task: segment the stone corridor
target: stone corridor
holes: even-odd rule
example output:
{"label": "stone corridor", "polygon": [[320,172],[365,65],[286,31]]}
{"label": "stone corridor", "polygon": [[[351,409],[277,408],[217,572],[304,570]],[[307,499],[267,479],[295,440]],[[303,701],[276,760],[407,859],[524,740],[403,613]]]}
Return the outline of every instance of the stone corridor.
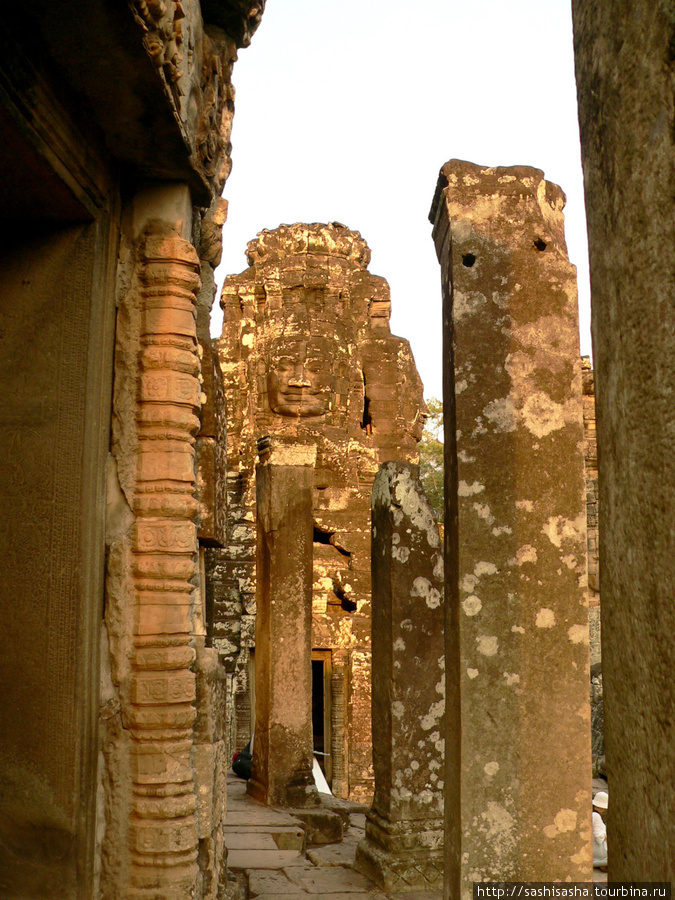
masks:
{"label": "stone corridor", "polygon": [[410,900],[440,900],[443,892],[385,893],[371,881],[353,868],[357,845],[364,836],[366,807],[323,795],[332,810],[340,812],[343,823],[343,838],[340,842],[324,844],[306,844],[303,826],[300,821],[287,813],[264,806],[251,798],[246,792],[246,782],[230,774],[227,783],[227,814],[224,827],[225,843],[228,849],[228,870],[235,879],[238,896],[263,900],[319,900],[354,900],[353,895],[368,894],[379,900],[404,896]]}
{"label": "stone corridor", "polygon": [[[251,798],[246,791],[246,782],[230,773],[227,780],[227,813],[224,828],[225,844],[228,851],[228,867],[232,881],[230,896],[247,900],[359,900],[358,895],[367,894],[374,900],[440,900],[443,891],[385,892],[354,868],[356,849],[365,834],[365,806],[322,795],[332,810],[340,812],[344,825],[342,841],[324,844],[307,844],[303,824],[296,818],[286,812],[267,807]],[[608,875],[594,868],[593,883],[605,883]]]}

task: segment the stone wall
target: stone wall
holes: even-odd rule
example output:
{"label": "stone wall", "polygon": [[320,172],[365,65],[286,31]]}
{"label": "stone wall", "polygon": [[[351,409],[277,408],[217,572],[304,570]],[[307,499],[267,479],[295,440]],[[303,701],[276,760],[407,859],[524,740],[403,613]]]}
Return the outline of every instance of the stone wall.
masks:
{"label": "stone wall", "polygon": [[[6,205],[1,217],[24,222],[0,256],[0,283],[5,341],[1,378],[13,400],[3,432],[3,493],[21,491],[21,524],[8,520],[3,531],[3,557],[21,640],[2,625],[16,651],[3,655],[0,754],[3,812],[0,882],[8,892],[39,897],[215,898],[224,889],[225,857],[220,826],[224,813],[224,674],[215,650],[208,648],[201,559],[205,547],[222,543],[224,523],[224,413],[221,375],[211,352],[208,322],[226,207],[219,198],[230,169],[230,133],[233,111],[232,64],[259,22],[264,0],[201,4],[195,0],[118,4],[67,0],[57,5],[30,1],[5,13],[0,41],[0,180]],[[25,708],[32,728],[17,723],[16,708]]]}
{"label": "stone wall", "polygon": [[3,893],[39,898],[110,897],[215,897],[224,867],[218,827],[223,811],[220,668],[205,640],[198,543],[219,541],[217,421],[204,417],[199,449],[195,446],[205,394],[218,394],[208,356],[208,310],[213,299],[212,275],[223,212],[218,199],[228,173],[233,93],[230,76],[237,49],[247,43],[261,16],[262,1],[201,5],[195,0],[115,4],[69,0],[54,5],[30,1],[4,11],[0,47],[0,176],[3,234],[11,236],[0,251],[0,300],[3,320],[0,377],[9,401],[3,406],[2,486],[8,510],[1,536],[4,592],[13,599],[3,626],[0,768],[2,815],[0,878]]}
{"label": "stone wall", "polygon": [[313,648],[331,651],[331,758],[334,793],[365,801],[372,791],[370,720],[370,491],[379,463],[387,458],[415,461],[425,413],[421,385],[408,342],[389,333],[390,298],[387,282],[367,272],[370,250],[359,234],[335,223],[326,225],[293,225],[262,232],[248,246],[249,270],[226,278],[222,296],[224,323],[218,349],[226,388],[229,527],[226,551],[207,551],[208,593],[214,611],[213,643],[234,679],[233,716],[227,733],[234,749],[243,745],[250,735],[250,655],[254,648],[255,578],[254,462],[257,438],[270,434],[316,443],[318,452],[314,491],[314,543]]}
{"label": "stone wall", "polygon": [[584,454],[586,489],[588,593],[591,667],[601,663],[600,632],[600,582],[599,559],[598,504],[598,470],[594,375],[589,357],[582,357],[583,420],[584,424]]}
{"label": "stone wall", "polygon": [[593,768],[594,774],[604,771],[604,719],[601,638],[598,510],[598,470],[594,375],[589,357],[582,357],[583,414],[584,428],[584,454],[586,489],[589,629],[591,669],[591,735]]}
{"label": "stone wall", "polygon": [[[227,677],[206,633],[208,613],[202,577],[206,548],[222,545],[225,533],[225,413],[222,377],[210,345],[209,316],[215,293],[213,271],[221,256],[220,233],[228,208],[219,196],[230,169],[230,136],[234,94],[230,78],[238,46],[247,43],[263,9],[259,2],[215,11],[217,21],[205,28],[198,2],[133,5],[133,21],[189,158],[185,177],[169,183],[148,179],[129,193],[121,224],[112,447],[109,471],[108,561],[104,648],[103,764],[101,768],[101,896],[214,898],[224,890],[226,872],[221,827],[225,812],[225,716]],[[162,165],[161,155],[145,163],[148,174]]]}

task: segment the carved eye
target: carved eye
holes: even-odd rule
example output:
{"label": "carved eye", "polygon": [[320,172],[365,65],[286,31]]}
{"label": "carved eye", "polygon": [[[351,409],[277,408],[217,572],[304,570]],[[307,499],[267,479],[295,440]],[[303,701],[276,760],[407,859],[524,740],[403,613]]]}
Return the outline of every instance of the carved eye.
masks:
{"label": "carved eye", "polygon": [[306,361],[305,365],[305,369],[311,373],[316,374],[320,372],[325,368],[326,362],[322,359],[312,359]]}

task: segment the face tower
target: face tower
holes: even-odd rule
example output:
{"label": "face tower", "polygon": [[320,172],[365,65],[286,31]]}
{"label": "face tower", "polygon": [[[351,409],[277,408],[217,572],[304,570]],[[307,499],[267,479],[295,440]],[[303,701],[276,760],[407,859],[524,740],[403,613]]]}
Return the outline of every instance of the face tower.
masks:
{"label": "face tower", "polygon": [[326,772],[336,795],[367,800],[372,790],[370,716],[370,492],[380,462],[391,460],[417,462],[417,445],[426,415],[421,384],[408,342],[391,334],[389,327],[391,301],[387,281],[367,271],[371,251],[360,234],[337,223],[283,225],[272,231],[263,231],[247,246],[248,270],[226,278],[221,299],[225,319],[218,349],[225,385],[227,412],[228,507],[232,521],[226,550],[207,552],[207,572],[214,615],[213,641],[232,676],[235,712],[228,731],[234,747],[245,743],[251,724],[250,706],[255,613],[255,468],[257,440],[269,436],[285,443],[316,446],[313,494],[313,643],[315,749],[324,753]]}

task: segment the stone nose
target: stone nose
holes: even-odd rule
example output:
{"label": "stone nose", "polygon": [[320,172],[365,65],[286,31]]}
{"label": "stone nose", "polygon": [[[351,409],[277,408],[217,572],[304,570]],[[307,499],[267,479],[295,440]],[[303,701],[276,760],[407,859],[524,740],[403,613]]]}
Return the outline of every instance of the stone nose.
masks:
{"label": "stone nose", "polygon": [[309,387],[311,384],[305,370],[305,365],[300,362],[295,368],[293,373],[289,379],[289,386],[300,387]]}

